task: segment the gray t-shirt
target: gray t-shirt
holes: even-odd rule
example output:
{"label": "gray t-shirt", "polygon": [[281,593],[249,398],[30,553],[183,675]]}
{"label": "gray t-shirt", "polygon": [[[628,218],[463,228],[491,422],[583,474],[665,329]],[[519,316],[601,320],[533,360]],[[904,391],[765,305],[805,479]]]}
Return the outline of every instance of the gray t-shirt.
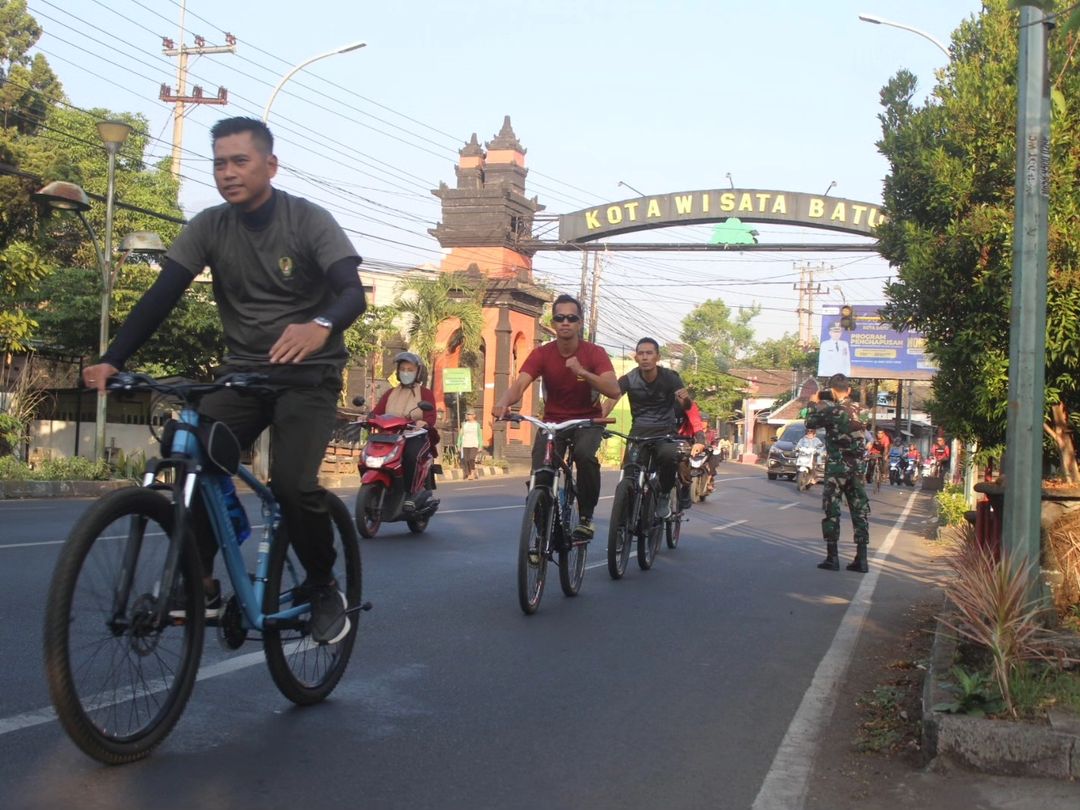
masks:
{"label": "gray t-shirt", "polygon": [[[256,230],[243,224],[241,209],[226,203],[205,210],[191,219],[165,255],[195,275],[209,266],[227,348],[227,362],[241,364],[267,364],[269,349],[289,324],[305,323],[322,313],[335,296],[326,279],[326,269],[341,259],[359,257],[351,242],[329,212],[311,202],[275,189],[273,204],[266,226]],[[322,348],[305,359],[303,364],[329,364],[342,368],[347,357],[341,332],[334,333]]]}
{"label": "gray t-shirt", "polygon": [[632,419],[632,433],[639,435],[645,435],[672,432],[677,432],[681,419],[681,409],[677,404],[675,392],[685,387],[680,375],[672,369],[658,367],[656,379],[649,383],[642,375],[640,369],[634,369],[619,379],[620,390],[629,396]]}

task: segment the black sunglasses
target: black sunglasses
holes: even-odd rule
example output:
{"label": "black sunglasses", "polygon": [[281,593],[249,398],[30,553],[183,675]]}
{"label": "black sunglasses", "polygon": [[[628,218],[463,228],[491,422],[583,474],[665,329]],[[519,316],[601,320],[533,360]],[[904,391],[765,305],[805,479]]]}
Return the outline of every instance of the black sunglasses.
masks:
{"label": "black sunglasses", "polygon": [[556,315],[553,315],[553,321],[559,323],[565,322],[576,323],[580,321],[580,317],[578,315],[568,314],[560,314]]}

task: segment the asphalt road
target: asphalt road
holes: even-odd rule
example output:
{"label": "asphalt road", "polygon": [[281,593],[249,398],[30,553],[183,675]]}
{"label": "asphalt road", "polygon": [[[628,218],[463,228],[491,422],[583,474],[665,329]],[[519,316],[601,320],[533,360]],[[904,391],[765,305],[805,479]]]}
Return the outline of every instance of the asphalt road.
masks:
{"label": "asphalt road", "polygon": [[[203,668],[230,659],[229,672],[200,680],[177,728],[148,760],[118,768],[100,766],[80,753],[50,716],[40,654],[43,599],[59,544],[88,501],[0,501],[0,808],[284,807],[443,808],[748,808],[753,803],[861,579],[856,573],[825,574],[813,567],[820,557],[820,486],[802,495],[787,481],[768,482],[761,468],[726,463],[710,500],[691,511],[678,550],[662,550],[652,571],[641,572],[633,558],[623,581],[610,581],[605,562],[607,519],[616,475],[607,473],[586,578],[579,597],[565,598],[553,570],[538,614],[526,618],[516,604],[516,541],[526,488],[520,476],[450,483],[441,487],[442,507],[423,536],[410,535],[403,524],[386,524],[377,539],[362,542],[365,599],[371,599],[349,670],[329,702],[298,710],[276,692],[255,642],[225,653],[209,629]],[[909,499],[910,491],[885,490],[873,500],[872,543],[881,544]]]}

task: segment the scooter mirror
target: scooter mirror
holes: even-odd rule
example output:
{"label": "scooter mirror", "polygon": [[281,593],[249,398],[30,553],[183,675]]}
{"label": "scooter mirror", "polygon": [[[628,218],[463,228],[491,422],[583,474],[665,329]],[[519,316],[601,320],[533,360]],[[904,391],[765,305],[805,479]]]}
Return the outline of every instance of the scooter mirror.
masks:
{"label": "scooter mirror", "polygon": [[435,410],[435,406],[431,403],[426,401],[421,401],[416,405],[421,411],[426,412]]}
{"label": "scooter mirror", "polygon": [[360,407],[364,405],[366,401],[364,397],[360,396],[353,397],[352,404],[355,406]]}

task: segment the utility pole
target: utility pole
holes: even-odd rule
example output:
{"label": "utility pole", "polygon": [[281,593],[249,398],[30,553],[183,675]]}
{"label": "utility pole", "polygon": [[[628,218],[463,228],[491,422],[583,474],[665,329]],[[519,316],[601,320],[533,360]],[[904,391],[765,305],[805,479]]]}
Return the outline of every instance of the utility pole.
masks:
{"label": "utility pole", "polygon": [[578,299],[581,306],[581,313],[583,320],[586,316],[587,304],[587,290],[589,259],[589,254],[588,250],[582,250],[582,263],[579,294]]}
{"label": "utility pole", "polygon": [[592,282],[590,299],[589,322],[589,340],[595,343],[596,339],[598,316],[599,311],[598,302],[598,297],[600,280],[602,273],[602,262],[598,250],[594,255]]}
{"label": "utility pole", "polygon": [[1045,603],[1047,594],[1039,576],[1041,553],[1041,504],[1042,450],[1044,414],[1046,300],[1047,291],[1050,104],[1047,55],[1048,30],[1051,24],[1041,9],[1027,3],[1020,8],[1018,71],[1019,96],[1016,135],[1017,150],[1015,212],[1006,445],[1004,468],[1005,486],[1002,536],[1015,563],[1026,565],[1031,595]]}
{"label": "utility pole", "polygon": [[[812,325],[813,311],[813,300],[815,295],[829,293],[829,288],[822,289],[820,283],[814,284],[814,269],[809,265],[804,264],[800,269],[800,280],[797,284],[793,284],[793,288],[799,292],[799,302],[797,311],[799,326],[799,346],[805,350],[813,343]],[[824,265],[822,265],[822,272],[826,272]]]}
{"label": "utility pole", "polygon": [[160,100],[174,104],[174,120],[171,171],[175,179],[180,180],[183,127],[186,105],[208,104],[217,105],[227,105],[227,89],[219,87],[217,97],[205,97],[202,86],[193,86],[191,95],[186,95],[187,85],[188,54],[205,55],[227,53],[236,53],[236,37],[229,33],[225,34],[227,46],[207,46],[204,38],[198,35],[194,37],[195,47],[191,48],[184,45],[185,32],[184,28],[185,0],[180,1],[180,15],[179,48],[169,37],[163,37],[163,52],[166,56],[179,57],[177,73],[176,95],[170,86],[162,83],[159,94]]}

